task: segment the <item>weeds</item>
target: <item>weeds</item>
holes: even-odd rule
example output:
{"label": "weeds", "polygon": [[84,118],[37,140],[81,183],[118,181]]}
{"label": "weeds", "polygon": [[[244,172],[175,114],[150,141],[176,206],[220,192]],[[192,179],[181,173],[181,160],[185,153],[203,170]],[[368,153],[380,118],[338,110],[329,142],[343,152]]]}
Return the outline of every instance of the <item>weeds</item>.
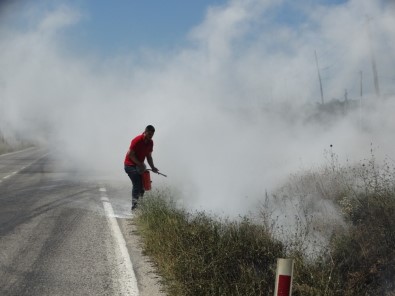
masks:
{"label": "weeds", "polygon": [[289,183],[272,194],[266,193],[261,211],[261,223],[253,223],[247,217],[238,222],[211,217],[203,212],[191,213],[177,207],[171,198],[171,193],[155,192],[143,201],[136,223],[145,243],[146,252],[153,258],[166,281],[169,295],[273,295],[276,258],[291,257],[295,259],[295,271],[293,285],[293,295],[395,295],[395,169],[386,160],[381,166],[376,162],[372,150],[371,158],[356,165],[340,165],[334,153],[329,151],[329,165],[317,170],[311,170],[291,176]]}
{"label": "weeds", "polygon": [[141,212],[137,218],[137,224],[144,240],[147,254],[153,257],[166,281],[170,295],[272,295],[274,287],[274,274],[276,258],[283,256],[282,244],[270,238],[263,226],[253,224],[247,218],[239,222],[229,221],[223,221],[210,217],[203,213],[199,212],[192,214],[176,208],[174,204],[167,202],[162,198],[157,196],[146,197],[141,206]]}
{"label": "weeds", "polygon": [[3,154],[15,151],[24,149],[25,148],[30,147],[33,145],[23,141],[12,141],[11,143],[4,138],[0,130],[0,155]]}
{"label": "weeds", "polygon": [[[299,190],[292,189],[296,196],[305,196],[313,192],[316,196],[315,201],[324,200],[333,203],[333,207],[340,210],[344,224],[338,221],[338,227],[333,223],[326,223],[329,229],[328,244],[322,247],[319,255],[313,259],[306,257],[305,248],[287,248],[290,252],[286,255],[296,258],[297,273],[295,274],[294,295],[393,295],[395,291],[395,193],[395,177],[394,170],[386,160],[382,165],[377,164],[372,149],[371,157],[359,164],[352,166],[340,166],[335,157],[331,157],[330,165],[315,172],[301,175],[295,180],[303,180],[304,184],[311,184]],[[308,217],[309,213],[314,212],[314,207],[309,203],[304,203],[299,200],[309,210],[303,214]],[[309,220],[314,226],[313,230],[323,234],[322,229],[316,227],[317,220]],[[321,185],[323,190],[318,190],[314,183]],[[306,227],[306,233],[310,228]]]}

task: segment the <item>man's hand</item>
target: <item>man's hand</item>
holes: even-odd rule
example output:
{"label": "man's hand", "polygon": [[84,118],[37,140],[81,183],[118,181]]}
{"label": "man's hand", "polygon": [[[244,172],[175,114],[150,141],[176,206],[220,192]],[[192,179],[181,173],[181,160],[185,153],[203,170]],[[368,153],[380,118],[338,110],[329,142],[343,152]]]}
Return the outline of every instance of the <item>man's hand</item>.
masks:
{"label": "man's hand", "polygon": [[151,168],[154,173],[158,173],[160,171],[155,167],[151,167]]}
{"label": "man's hand", "polygon": [[146,170],[146,165],[144,163],[140,163],[138,166],[138,170],[141,174],[142,173]]}

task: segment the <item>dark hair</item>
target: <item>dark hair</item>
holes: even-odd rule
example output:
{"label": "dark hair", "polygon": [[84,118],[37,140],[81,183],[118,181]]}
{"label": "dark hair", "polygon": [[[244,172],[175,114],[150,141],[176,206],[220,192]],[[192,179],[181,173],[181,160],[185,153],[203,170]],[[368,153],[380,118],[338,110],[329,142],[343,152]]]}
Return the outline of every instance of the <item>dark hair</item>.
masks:
{"label": "dark hair", "polygon": [[148,125],[145,129],[145,131],[154,132],[155,132],[155,128],[151,125]]}

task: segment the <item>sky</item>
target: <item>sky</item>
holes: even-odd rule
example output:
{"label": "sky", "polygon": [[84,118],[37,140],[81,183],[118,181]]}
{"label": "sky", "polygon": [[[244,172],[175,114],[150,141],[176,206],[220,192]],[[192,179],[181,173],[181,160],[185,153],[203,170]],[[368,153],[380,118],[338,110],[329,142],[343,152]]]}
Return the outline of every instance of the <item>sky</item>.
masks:
{"label": "sky", "polygon": [[[323,164],[325,151],[331,144],[341,160],[358,161],[369,155],[373,144],[379,157],[394,157],[394,121],[393,117],[395,86],[395,8],[392,1],[351,0],[347,1],[236,0],[200,1],[156,1],[95,1],[91,0],[39,1],[3,1],[0,7],[0,125],[2,133],[10,139],[16,134],[46,145],[64,160],[64,165],[105,175],[126,183],[130,182],[123,170],[123,160],[131,139],[142,132],[146,125],[151,124],[156,128],[153,158],[156,165],[168,178],[154,178],[154,184],[170,186],[177,189],[188,207],[233,215],[242,214],[254,209],[265,193],[281,186],[294,171]],[[315,52],[322,80],[325,103],[335,99],[343,101],[346,91],[350,100],[360,100],[361,106],[356,112],[323,125],[306,122],[307,107],[312,108],[321,102]],[[373,84],[372,53],[376,61],[382,99],[377,101]],[[363,85],[363,100],[359,95]]]}
{"label": "sky", "polygon": [[[76,49],[91,51],[105,55],[110,55],[131,50],[150,48],[168,50],[184,45],[189,31],[203,21],[208,8],[224,6],[229,1],[223,0],[212,0],[184,1],[180,0],[158,1],[151,0],[139,1],[119,0],[113,3],[103,0],[99,0],[37,1],[32,8],[33,1],[14,0],[4,2],[13,3],[18,10],[35,10],[36,14],[44,13],[63,5],[71,7],[76,10],[79,18],[78,24],[68,29],[67,36],[69,42],[76,43]],[[303,12],[291,2],[280,8],[280,12],[276,16],[276,22],[290,24],[303,22],[304,18]],[[322,0],[309,2],[332,6],[347,2],[343,0]],[[26,13],[19,16],[25,18]],[[310,1],[304,0],[304,4]]]}

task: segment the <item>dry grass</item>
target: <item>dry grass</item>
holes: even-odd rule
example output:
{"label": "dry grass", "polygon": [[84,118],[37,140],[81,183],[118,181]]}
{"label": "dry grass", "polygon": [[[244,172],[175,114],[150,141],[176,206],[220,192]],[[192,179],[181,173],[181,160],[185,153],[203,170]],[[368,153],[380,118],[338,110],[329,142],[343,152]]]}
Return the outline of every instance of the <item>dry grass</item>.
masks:
{"label": "dry grass", "polygon": [[11,143],[9,142],[5,139],[4,138],[0,132],[0,155],[3,154],[11,152],[20,150],[32,146],[32,144],[24,141],[14,141],[14,143]]}
{"label": "dry grass", "polygon": [[[212,217],[202,212],[190,213],[176,207],[168,193],[158,191],[145,198],[136,220],[145,244],[147,254],[153,258],[166,281],[169,295],[273,295],[276,257],[291,257],[295,259],[295,270],[293,295],[395,295],[395,168],[386,162],[380,165],[375,162],[374,156],[356,165],[339,165],[335,155],[330,151],[329,164],[317,170],[304,171],[291,177],[290,182],[274,194],[267,194],[262,203],[261,223],[252,222],[248,217],[236,222]],[[281,217],[275,213],[277,206],[287,205],[293,210],[293,216]],[[293,228],[288,226],[291,219]]]}
{"label": "dry grass", "polygon": [[137,220],[138,227],[145,242],[146,252],[154,259],[166,281],[170,295],[272,295],[274,286],[274,273],[276,258],[283,256],[282,245],[270,237],[263,226],[253,224],[247,218],[239,222],[229,221],[223,221],[209,217],[203,213],[190,214],[181,209],[177,209],[172,203],[167,202],[159,195],[146,198],[142,205]]}

